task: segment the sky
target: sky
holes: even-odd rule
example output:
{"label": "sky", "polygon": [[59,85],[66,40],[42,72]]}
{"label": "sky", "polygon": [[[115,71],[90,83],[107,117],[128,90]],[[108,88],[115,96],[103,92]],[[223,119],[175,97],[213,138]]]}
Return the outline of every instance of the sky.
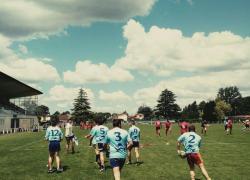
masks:
{"label": "sky", "polygon": [[215,98],[219,87],[238,86],[243,96],[250,96],[250,88],[249,74],[250,66],[250,1],[246,0],[127,0],[120,1],[114,0],[45,0],[41,1],[33,0],[2,0],[0,7],[0,71],[16,78],[29,85],[42,91],[43,95],[39,96],[39,103],[48,106],[52,114],[57,110],[61,112],[71,109],[80,87],[86,90],[93,111],[98,111],[116,113],[126,111],[132,114],[136,112],[139,106],[144,105],[155,107],[160,93],[166,88],[174,92],[177,97],[177,103],[182,107],[194,101],[210,100]]}

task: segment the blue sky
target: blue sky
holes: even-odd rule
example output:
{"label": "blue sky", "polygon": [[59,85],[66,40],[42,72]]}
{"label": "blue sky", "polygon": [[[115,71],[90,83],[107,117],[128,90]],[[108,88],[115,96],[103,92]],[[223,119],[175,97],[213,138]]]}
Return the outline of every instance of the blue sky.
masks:
{"label": "blue sky", "polygon": [[[219,87],[234,85],[240,86],[243,95],[250,95],[250,83],[246,83],[250,66],[250,32],[249,13],[250,1],[246,0],[157,0],[140,0],[136,1],[128,0],[122,3],[114,0],[102,1],[76,0],[71,2],[51,1],[40,2],[23,0],[10,2],[4,0],[0,10],[0,48],[0,70],[17,78],[44,92],[40,99],[40,103],[50,106],[51,112],[58,110],[63,111],[72,108],[72,101],[77,94],[78,87],[85,88],[89,95],[94,111],[102,111],[121,112],[126,110],[133,114],[141,104],[145,104],[154,107],[160,92],[166,88],[173,91],[177,96],[177,103],[183,106],[194,101],[208,100],[214,98]],[[17,8],[21,11],[12,11]]]}

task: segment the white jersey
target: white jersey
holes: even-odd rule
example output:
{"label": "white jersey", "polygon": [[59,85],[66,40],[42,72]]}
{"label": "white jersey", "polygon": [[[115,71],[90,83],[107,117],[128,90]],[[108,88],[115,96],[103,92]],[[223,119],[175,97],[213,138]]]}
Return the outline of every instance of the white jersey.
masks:
{"label": "white jersey", "polygon": [[71,123],[66,123],[65,130],[65,137],[69,137],[73,136],[73,127]]}

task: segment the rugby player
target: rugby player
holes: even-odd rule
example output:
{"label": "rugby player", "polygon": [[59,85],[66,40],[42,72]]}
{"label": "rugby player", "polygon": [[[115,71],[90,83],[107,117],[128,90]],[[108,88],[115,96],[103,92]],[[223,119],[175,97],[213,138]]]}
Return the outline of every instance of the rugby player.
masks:
{"label": "rugby player", "polygon": [[201,125],[201,134],[205,133],[203,134],[206,135],[208,122],[206,120],[202,120]]}
{"label": "rugby player", "polygon": [[183,133],[188,132],[189,123],[185,121],[181,120],[180,124],[179,122],[180,130],[181,134],[185,134]]}
{"label": "rugby player", "polygon": [[[207,180],[211,180],[206,170],[200,153],[199,154],[199,150],[201,143],[201,137],[195,133],[195,127],[194,125],[190,125],[188,129],[190,131],[183,134],[178,138],[177,143],[177,154],[187,158],[188,166],[189,164],[191,180],[195,180],[195,163],[201,170],[203,175]],[[181,152],[181,143],[184,147],[185,154],[184,156]]]}
{"label": "rugby player", "polygon": [[166,136],[171,133],[171,125],[172,125],[170,121],[168,120],[166,120],[165,125],[165,132]]}
{"label": "rugby player", "polygon": [[158,118],[155,122],[156,135],[160,136],[161,123],[159,119]]}
{"label": "rugby player", "polygon": [[250,128],[249,129],[250,125],[250,121],[248,119],[244,121],[243,120],[243,125],[246,126],[242,129],[245,130],[249,130]]}
{"label": "rugby player", "polygon": [[132,141],[133,145],[129,148],[128,149],[128,164],[132,164],[131,157],[131,152],[134,147],[136,158],[136,164],[139,165],[139,148],[140,134],[140,130],[136,125],[135,127],[135,122],[136,121],[132,120],[130,126],[131,124],[131,126],[128,131],[130,138]]}
{"label": "rugby player", "polygon": [[119,119],[114,119],[113,122],[113,129],[109,130],[107,134],[107,144],[109,145],[110,149],[110,164],[113,170],[114,179],[116,180],[120,180],[120,176],[122,168],[124,165],[126,159],[127,153],[127,149],[131,147],[132,146],[132,142],[127,131],[122,129],[121,128],[121,120]]}
{"label": "rugby player", "polygon": [[63,134],[61,130],[57,125],[58,120],[57,122],[55,119],[51,121],[52,125],[51,123],[52,126],[48,127],[46,131],[45,139],[48,141],[49,141],[49,150],[48,167],[48,173],[53,173],[53,171],[52,164],[54,159],[56,160],[57,172],[59,173],[63,171],[64,170],[60,167],[61,165],[59,154],[60,148],[60,142],[63,138]]}
{"label": "rugby player", "polygon": [[74,136],[73,131],[72,120],[68,120],[68,121],[65,126],[65,131],[66,145],[66,149],[68,154],[71,148],[71,153],[73,154],[75,153],[74,146],[75,143],[73,141]]}
{"label": "rugby player", "polygon": [[90,143],[89,146],[94,148],[95,153],[96,157],[95,163],[100,164],[100,155],[98,151],[96,149],[96,141],[95,136],[91,136],[94,134],[95,130],[96,127],[97,129],[97,125],[96,123],[94,127],[93,125],[93,127],[88,135],[87,135],[84,137],[90,139]]}
{"label": "rugby player", "polygon": [[227,134],[230,134],[231,136],[232,132],[233,123],[232,119],[228,119],[227,124]]}
{"label": "rugby player", "polygon": [[107,133],[109,129],[105,126],[103,124],[103,120],[101,119],[96,119],[95,123],[97,124],[97,125],[90,134],[89,138],[95,138],[96,145],[95,148],[99,165],[100,170],[102,173],[105,169],[104,160],[104,155],[106,139]]}

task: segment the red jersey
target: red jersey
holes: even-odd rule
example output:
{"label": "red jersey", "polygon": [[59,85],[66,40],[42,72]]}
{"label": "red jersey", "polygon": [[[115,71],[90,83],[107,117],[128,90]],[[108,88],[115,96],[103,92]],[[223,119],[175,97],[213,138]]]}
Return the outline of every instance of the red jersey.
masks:
{"label": "red jersey", "polygon": [[167,121],[165,123],[165,128],[170,128],[171,124],[171,122]]}
{"label": "red jersey", "polygon": [[227,123],[228,128],[229,127],[232,127],[233,122],[231,122],[233,121],[229,119]]}
{"label": "red jersey", "polygon": [[157,128],[161,127],[161,123],[158,119],[155,123],[155,127],[159,127]]}
{"label": "red jersey", "polygon": [[184,132],[188,132],[189,123],[184,121],[183,123],[182,121],[179,125],[181,129],[181,134],[186,133]]}

